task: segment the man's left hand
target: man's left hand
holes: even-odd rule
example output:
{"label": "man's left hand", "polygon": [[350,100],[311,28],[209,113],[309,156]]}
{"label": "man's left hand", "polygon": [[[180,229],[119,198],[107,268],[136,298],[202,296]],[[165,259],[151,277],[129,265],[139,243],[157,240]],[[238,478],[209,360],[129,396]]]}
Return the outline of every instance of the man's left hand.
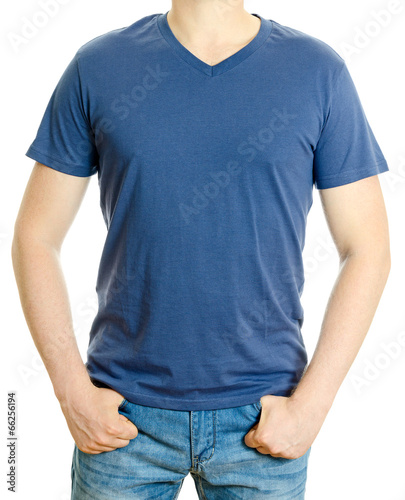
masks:
{"label": "man's left hand", "polygon": [[299,458],[308,451],[320,430],[326,416],[319,408],[304,407],[300,402],[291,397],[266,395],[261,398],[262,409],[259,422],[249,430],[244,439],[246,445],[252,448],[256,448],[261,454],[269,454],[275,457],[281,457],[291,459]]}

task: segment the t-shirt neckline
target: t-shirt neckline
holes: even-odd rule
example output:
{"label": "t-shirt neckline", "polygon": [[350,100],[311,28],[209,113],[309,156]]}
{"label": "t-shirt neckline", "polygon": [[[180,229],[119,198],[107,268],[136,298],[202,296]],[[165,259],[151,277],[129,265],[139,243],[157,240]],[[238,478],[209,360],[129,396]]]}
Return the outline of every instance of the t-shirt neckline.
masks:
{"label": "t-shirt neckline", "polygon": [[193,54],[183,45],[179,41],[175,36],[170,27],[167,20],[168,11],[157,16],[158,26],[162,35],[174,51],[186,62],[198,70],[210,76],[216,76],[225,72],[234,67],[248,57],[263,44],[270,34],[272,30],[272,21],[264,18],[258,14],[254,13],[251,14],[261,19],[261,24],[258,32],[252,40],[240,50],[218,63],[212,66],[206,63]]}

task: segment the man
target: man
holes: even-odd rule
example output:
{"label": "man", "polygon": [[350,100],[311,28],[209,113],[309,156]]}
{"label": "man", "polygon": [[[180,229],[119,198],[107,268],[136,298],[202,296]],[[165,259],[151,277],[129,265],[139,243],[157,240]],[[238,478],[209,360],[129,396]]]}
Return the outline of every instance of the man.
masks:
{"label": "man", "polygon": [[[389,168],[369,125],[344,60],[329,46],[316,38],[244,10],[243,0],[224,3],[213,0],[173,0],[170,12],[154,14],[89,41],[77,51],[53,93],[35,139],[26,154],[36,161],[16,222],[13,250],[14,268],[27,323],[43,359],[75,443],[72,465],[72,499],[177,498],[186,474],[191,473],[200,498],[304,499],[308,457],[313,443],[370,326],[389,273],[390,256],[387,218],[378,175]],[[97,278],[99,309],[91,328],[86,364],[82,362],[76,343],[59,256],[62,242],[77,212],[91,176],[98,173],[101,208],[108,231]],[[301,330],[304,315],[300,300],[304,284],[302,257],[306,218],[312,203],[313,184],[319,191],[325,215],[341,259],[339,274],[325,314],[317,347],[309,366]]]}

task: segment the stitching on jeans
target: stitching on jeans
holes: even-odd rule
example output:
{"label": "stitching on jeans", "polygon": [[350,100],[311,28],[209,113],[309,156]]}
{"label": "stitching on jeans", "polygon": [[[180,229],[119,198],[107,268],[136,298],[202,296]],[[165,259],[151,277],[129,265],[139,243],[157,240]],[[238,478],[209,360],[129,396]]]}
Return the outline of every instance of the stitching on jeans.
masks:
{"label": "stitching on jeans", "polygon": [[194,450],[194,442],[193,425],[194,421],[193,420],[193,411],[191,411],[190,414],[191,419],[190,420],[190,424],[191,430],[190,428],[191,434],[191,447],[192,465],[192,470],[196,470],[195,465],[197,465],[197,463],[195,463]]}
{"label": "stitching on jeans", "polygon": [[122,410],[128,403],[129,402],[125,397],[120,405],[119,404],[118,410]]}
{"label": "stitching on jeans", "polygon": [[198,464],[199,462],[201,464],[206,462],[211,459],[213,455],[215,450],[216,438],[216,428],[217,414],[217,410],[214,410],[213,413],[213,429],[214,435],[212,451],[210,456],[202,461],[198,460]]}
{"label": "stitching on jeans", "polygon": [[200,475],[198,475],[198,481],[200,486],[200,490],[202,495],[203,500],[207,500],[207,496],[206,498],[205,493],[203,489],[202,483],[202,479]]}
{"label": "stitching on jeans", "polygon": [[176,500],[178,497],[184,481],[184,477],[181,481],[177,491],[175,494],[175,497],[174,495],[173,500]]}
{"label": "stitching on jeans", "polygon": [[257,411],[261,411],[262,410],[262,406],[261,399],[259,401],[254,403],[254,405]]}

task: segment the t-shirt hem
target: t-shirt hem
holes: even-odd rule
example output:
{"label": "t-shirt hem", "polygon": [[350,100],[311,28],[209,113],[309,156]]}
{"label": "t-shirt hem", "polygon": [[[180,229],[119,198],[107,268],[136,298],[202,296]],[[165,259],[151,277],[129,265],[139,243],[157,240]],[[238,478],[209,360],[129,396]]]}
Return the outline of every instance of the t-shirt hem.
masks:
{"label": "t-shirt hem", "polygon": [[[278,388],[277,391],[262,391],[258,393],[251,393],[236,397],[234,396],[199,399],[190,399],[176,398],[164,396],[154,396],[136,392],[128,391],[117,386],[113,388],[111,384],[104,383],[124,396],[130,403],[159,408],[171,410],[196,411],[207,410],[224,409],[258,403],[261,397],[269,394],[279,396],[289,396],[291,392],[291,388],[282,389]],[[97,384],[98,380],[93,379],[93,383]]]}
{"label": "t-shirt hem", "polygon": [[82,177],[86,177],[94,175],[98,171],[96,166],[91,167],[91,168],[79,165],[68,164],[52,157],[47,154],[40,151],[35,147],[30,146],[25,155],[30,158],[51,168],[58,171],[71,175]]}
{"label": "t-shirt hem", "polygon": [[357,181],[362,179],[368,177],[382,173],[389,170],[387,161],[384,159],[366,168],[359,170],[353,170],[349,171],[344,174],[338,174],[330,176],[315,180],[315,187],[318,189],[323,189],[335,187]]}

